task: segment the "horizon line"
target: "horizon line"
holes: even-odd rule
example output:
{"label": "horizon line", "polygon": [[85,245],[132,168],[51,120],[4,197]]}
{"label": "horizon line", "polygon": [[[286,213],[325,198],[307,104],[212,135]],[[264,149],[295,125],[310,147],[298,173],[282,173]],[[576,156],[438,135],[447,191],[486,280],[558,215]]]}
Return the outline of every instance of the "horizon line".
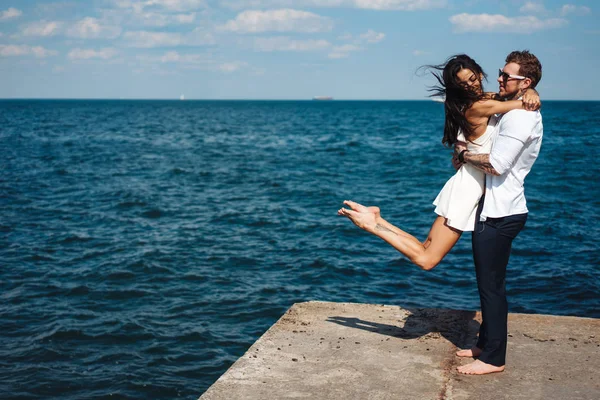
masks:
{"label": "horizon line", "polygon": [[[133,97],[129,98],[91,97],[8,97],[0,97],[0,101],[21,100],[99,100],[122,101],[174,101],[178,102],[201,101],[303,101],[321,103],[325,103],[345,101],[428,101],[437,102],[431,98],[398,99],[354,98],[335,98],[322,100],[318,99],[294,98],[263,98],[265,99],[257,98],[188,98],[184,99],[176,98],[139,98]],[[583,101],[598,102],[600,99],[546,99],[545,101]]]}

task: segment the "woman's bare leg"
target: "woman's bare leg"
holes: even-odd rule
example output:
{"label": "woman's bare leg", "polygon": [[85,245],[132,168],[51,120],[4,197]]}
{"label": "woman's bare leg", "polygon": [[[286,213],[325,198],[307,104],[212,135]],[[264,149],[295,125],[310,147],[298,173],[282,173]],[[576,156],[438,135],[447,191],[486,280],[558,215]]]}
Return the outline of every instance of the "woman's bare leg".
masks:
{"label": "woman's bare leg", "polygon": [[417,238],[398,228],[381,218],[378,207],[366,207],[351,201],[344,201],[345,205],[349,206],[352,210],[340,209],[337,214],[348,217],[356,225],[363,229],[380,237],[406,256],[412,262],[424,270],[429,270],[435,267],[451,249],[461,236],[462,232],[447,225],[445,217],[437,217],[432,226],[425,242],[420,242]]}
{"label": "woman's bare leg", "polygon": [[439,263],[458,241],[463,231],[457,230],[447,225],[447,221],[445,217],[438,216],[435,220],[425,241],[420,243],[422,247],[416,254],[409,258],[414,263],[425,270],[430,270],[439,264]]}

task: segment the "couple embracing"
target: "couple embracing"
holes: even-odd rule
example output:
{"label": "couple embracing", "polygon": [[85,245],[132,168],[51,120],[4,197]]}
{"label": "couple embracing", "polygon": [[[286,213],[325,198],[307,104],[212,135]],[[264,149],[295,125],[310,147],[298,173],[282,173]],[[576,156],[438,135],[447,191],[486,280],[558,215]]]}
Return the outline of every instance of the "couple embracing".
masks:
{"label": "couple embracing", "polygon": [[443,143],[454,147],[453,165],[458,171],[446,183],[434,202],[436,218],[425,241],[421,241],[382,218],[378,207],[366,207],[351,201],[343,201],[348,208],[340,208],[338,214],[349,218],[355,225],[383,239],[421,268],[427,270],[434,268],[453,247],[464,231],[472,231],[472,247],[477,281],[481,304],[482,322],[477,343],[470,349],[457,351],[457,356],[477,358],[472,362],[457,368],[460,373],[478,375],[504,371],[505,367],[508,307],[506,297],[505,278],[512,242],[525,225],[528,211],[524,194],[524,180],[539,154],[543,133],[542,119],[539,110],[539,97],[534,88],[542,77],[542,68],[538,59],[528,51],[514,51],[508,55],[498,77],[499,90],[497,94],[484,92],[482,82],[486,76],[480,66],[467,55],[452,56],[445,64],[431,67],[440,86],[434,88],[435,94],[445,96],[445,123]]}

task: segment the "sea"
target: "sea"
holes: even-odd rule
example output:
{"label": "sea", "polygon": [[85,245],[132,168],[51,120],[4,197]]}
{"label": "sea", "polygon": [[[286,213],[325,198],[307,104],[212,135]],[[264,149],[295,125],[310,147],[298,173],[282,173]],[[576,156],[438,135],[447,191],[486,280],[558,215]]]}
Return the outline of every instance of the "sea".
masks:
{"label": "sea", "polygon": [[[346,199],[380,207],[384,219],[424,240],[435,217],[432,202],[453,171],[450,150],[442,145],[444,105],[431,101],[190,101],[74,100],[1,100],[0,105],[0,399],[197,399],[294,303],[314,300],[473,310],[479,307],[469,233],[465,233],[450,254],[431,272],[422,271],[381,240],[362,231],[336,212]],[[529,220],[515,242],[506,276],[510,312],[600,318],[600,193],[597,182],[600,171],[600,102],[546,101],[542,105],[544,136],[541,153],[525,183]]]}

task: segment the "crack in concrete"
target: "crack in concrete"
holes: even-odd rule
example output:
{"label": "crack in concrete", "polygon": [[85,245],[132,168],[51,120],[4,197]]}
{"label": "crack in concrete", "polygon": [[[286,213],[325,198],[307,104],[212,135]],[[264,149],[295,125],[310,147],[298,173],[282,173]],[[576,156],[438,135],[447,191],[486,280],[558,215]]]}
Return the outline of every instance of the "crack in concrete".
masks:
{"label": "crack in concrete", "polygon": [[[459,363],[459,358],[455,354],[459,347],[456,346],[450,351],[448,357],[443,362],[441,366],[443,371],[443,378],[444,376],[443,384],[438,397],[438,400],[452,400],[451,390],[452,390],[451,380],[455,373],[455,370]],[[461,315],[460,323],[461,327],[459,329],[461,333],[458,342],[462,348],[467,344],[468,339],[470,335],[469,325],[472,318],[469,315],[466,319],[464,315]]]}

